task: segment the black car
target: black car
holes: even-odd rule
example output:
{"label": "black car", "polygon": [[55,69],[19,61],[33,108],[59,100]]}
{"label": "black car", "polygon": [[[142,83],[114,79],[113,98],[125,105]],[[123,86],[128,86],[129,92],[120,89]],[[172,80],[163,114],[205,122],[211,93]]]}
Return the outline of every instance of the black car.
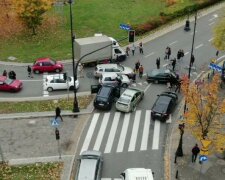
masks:
{"label": "black car", "polygon": [[177,80],[178,79],[175,73],[168,69],[155,69],[147,73],[147,79],[146,79],[149,83],[152,82],[157,83],[155,84],[160,83],[165,83],[169,81],[175,79],[173,80]]}
{"label": "black car", "polygon": [[177,103],[178,97],[176,93],[172,92],[164,92],[160,94],[154,104],[151,111],[151,117],[153,120],[157,119],[162,121],[164,122],[168,119],[170,115],[173,111]]}
{"label": "black car", "polygon": [[225,84],[225,61],[224,61],[222,66],[221,79]]}
{"label": "black car", "polygon": [[98,109],[105,110],[110,110],[114,101],[115,101],[115,98],[119,98],[120,96],[120,87],[116,85],[92,85],[91,88],[91,93],[97,93],[96,97],[94,101],[94,107]]}

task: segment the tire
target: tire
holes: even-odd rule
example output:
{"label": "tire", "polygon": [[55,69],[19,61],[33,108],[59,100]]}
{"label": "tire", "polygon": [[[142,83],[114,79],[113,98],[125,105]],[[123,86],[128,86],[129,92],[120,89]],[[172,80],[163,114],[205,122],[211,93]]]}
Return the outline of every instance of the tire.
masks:
{"label": "tire", "polygon": [[70,86],[69,89],[70,90],[74,90],[74,86]]}
{"label": "tire", "polygon": [[35,70],[34,72],[35,74],[39,74],[41,72],[39,70]]}
{"label": "tire", "polygon": [[160,82],[158,80],[154,80],[154,83],[157,84]]}
{"label": "tire", "polygon": [[128,84],[124,84],[126,83],[122,84],[123,89],[124,88],[127,88],[128,86]]}
{"label": "tire", "polygon": [[52,92],[53,90],[53,88],[52,87],[48,87],[47,90],[48,92]]}
{"label": "tire", "polygon": [[55,72],[58,73],[60,72],[60,69],[56,69]]}

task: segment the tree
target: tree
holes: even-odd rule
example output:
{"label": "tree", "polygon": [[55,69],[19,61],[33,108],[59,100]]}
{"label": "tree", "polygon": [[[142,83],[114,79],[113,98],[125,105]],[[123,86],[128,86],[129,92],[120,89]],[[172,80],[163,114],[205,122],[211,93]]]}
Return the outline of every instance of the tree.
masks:
{"label": "tree", "polygon": [[211,82],[207,83],[206,82],[201,85],[192,84],[191,85],[187,77],[183,80],[181,88],[183,93],[186,100],[187,105],[188,109],[184,116],[186,118],[185,122],[185,126],[192,134],[199,141],[203,139],[212,141],[212,148],[210,152],[220,152],[224,151],[225,143],[225,120],[224,116],[225,112],[225,99],[222,97],[220,97],[220,84],[221,82],[220,77],[217,73]]}
{"label": "tree", "polygon": [[54,1],[55,0],[13,0],[14,6],[15,4],[15,9],[18,15],[27,26],[28,28],[32,29],[34,35],[35,33],[36,35],[36,28],[42,24],[43,18],[44,13],[48,11],[51,8]]}
{"label": "tree", "polygon": [[225,50],[225,17],[223,17],[218,23],[215,27],[214,30],[214,38],[212,42],[213,42],[213,45],[217,48],[215,49],[221,50]]}

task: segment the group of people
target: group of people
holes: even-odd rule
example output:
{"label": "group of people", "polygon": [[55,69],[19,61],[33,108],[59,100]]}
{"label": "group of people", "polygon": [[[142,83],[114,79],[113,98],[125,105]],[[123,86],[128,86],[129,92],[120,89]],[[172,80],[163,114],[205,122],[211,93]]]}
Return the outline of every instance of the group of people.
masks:
{"label": "group of people", "polygon": [[179,60],[184,57],[184,50],[183,49],[179,49],[177,53],[177,60]]}
{"label": "group of people", "polygon": [[16,78],[16,73],[12,70],[7,73],[7,72],[8,71],[4,70],[2,75],[7,77],[8,75],[8,78],[13,79],[15,80]]}
{"label": "group of people", "polygon": [[[135,44],[133,43],[131,47],[131,48],[128,46],[126,48],[126,55],[129,56],[129,55],[130,49],[131,51],[133,56],[134,56],[136,48]],[[140,54],[144,54],[143,47],[143,43],[141,42],[140,41],[139,46],[138,44]]]}
{"label": "group of people", "polygon": [[142,64],[141,66],[139,59],[135,64],[134,73],[133,78],[133,82],[136,82],[136,74],[139,73],[139,77],[142,78],[143,76],[144,68]]}

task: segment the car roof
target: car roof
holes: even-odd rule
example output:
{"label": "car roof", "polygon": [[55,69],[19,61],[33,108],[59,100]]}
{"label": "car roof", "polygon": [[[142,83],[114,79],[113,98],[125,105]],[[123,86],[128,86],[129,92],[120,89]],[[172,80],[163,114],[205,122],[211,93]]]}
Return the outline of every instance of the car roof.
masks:
{"label": "car roof", "polygon": [[0,81],[4,81],[8,78],[6,76],[0,76]]}
{"label": "car roof", "polygon": [[84,151],[80,154],[83,155],[89,155],[102,156],[101,152],[100,151],[90,150],[86,150],[88,151]]}
{"label": "car roof", "polygon": [[131,99],[134,95],[136,92],[140,92],[140,90],[138,89],[132,88],[128,88],[122,93],[121,97],[125,97]]}
{"label": "car roof", "polygon": [[36,62],[42,62],[52,60],[51,58],[47,57],[43,58],[40,58],[36,59]]}
{"label": "car roof", "polygon": [[93,178],[95,177],[96,169],[98,160],[96,159],[82,159],[81,162],[79,170],[79,174],[78,179],[81,180],[94,180]]}
{"label": "car roof", "polygon": [[168,69],[154,69],[150,72],[154,73],[152,72],[161,73],[170,73],[172,72]]}
{"label": "car roof", "polygon": [[48,75],[47,74],[46,79],[63,79],[63,74],[56,74],[52,75]]}
{"label": "car roof", "polygon": [[100,64],[95,67],[100,68],[110,68],[117,67],[119,65],[115,64]]}
{"label": "car roof", "polygon": [[113,72],[105,72],[103,73],[102,74],[102,78],[109,77],[113,77],[115,78],[119,75],[117,73]]}

